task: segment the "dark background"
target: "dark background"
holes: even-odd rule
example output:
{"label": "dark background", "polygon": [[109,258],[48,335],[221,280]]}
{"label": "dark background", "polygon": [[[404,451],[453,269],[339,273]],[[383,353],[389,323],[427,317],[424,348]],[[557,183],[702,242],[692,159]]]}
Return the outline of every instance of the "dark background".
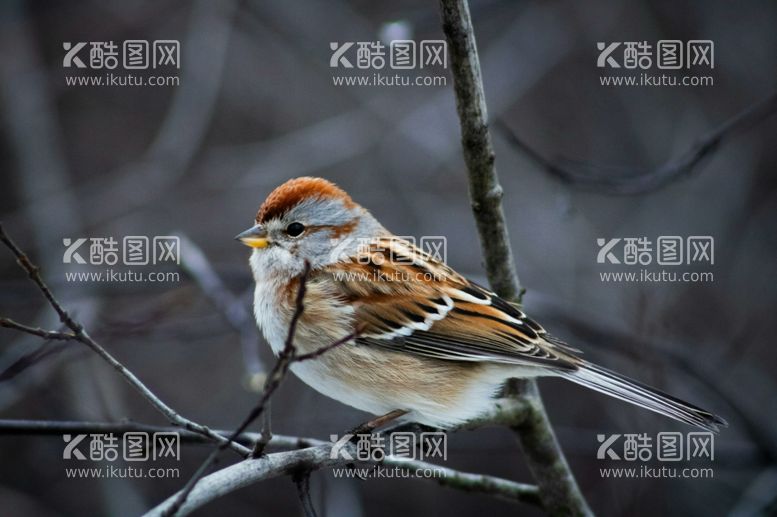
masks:
{"label": "dark background", "polygon": [[[329,41],[376,41],[386,23],[401,21],[415,40],[442,38],[436,2],[311,2],[5,2],[0,10],[0,216],[7,230],[41,266],[54,291],[98,339],[165,400],[184,415],[215,428],[234,428],[254,402],[238,333],[182,269],[180,283],[65,283],[62,237],[185,234],[201,249],[230,290],[249,307],[252,287],[245,249],[231,239],[250,224],[257,207],[272,189],[290,177],[312,174],[334,180],[398,235],[447,235],[449,264],[476,281],[485,282],[478,240],[469,205],[451,79],[446,87],[334,87],[331,79]],[[723,415],[732,425],[717,437],[714,479],[602,480],[598,469],[625,465],[596,459],[596,434],[690,430],[674,422],[560,381],[540,382],[550,416],[572,468],[593,509],[601,515],[721,515],[758,506],[775,509],[777,446],[774,332],[776,292],[775,178],[777,118],[769,118],[726,137],[698,166],[653,191],[629,196],[559,180],[495,129],[493,135],[513,247],[529,313],[589,357]],[[684,154],[697,140],[775,91],[777,3],[769,1],[697,1],[673,2],[472,2],[490,118],[502,121],[539,153],[584,175],[622,179],[645,174]],[[0,437],[0,506],[4,515],[137,515],[177,490],[209,451],[203,447],[183,447],[180,480],[66,480],[61,437],[4,437]],[[75,343],[0,382],[0,418],[164,421],[112,369]],[[313,475],[313,494],[322,515],[539,514],[536,509],[439,487],[422,480],[337,481],[327,470]],[[598,80],[596,41],[656,41],[660,39],[712,39],[715,43],[714,87],[604,87]],[[178,87],[66,87],[62,42],[179,39],[183,60]],[[604,283],[598,273],[626,269],[596,264],[596,237],[712,235],[716,239],[713,283]],[[273,401],[274,430],[279,433],[325,438],[353,426],[368,416],[327,399],[290,377]],[[491,428],[451,435],[448,466],[531,483],[520,449],[508,429]],[[250,486],[202,509],[199,514],[300,514],[296,492],[288,477]],[[0,315],[56,329],[58,322],[6,252],[0,253]],[[0,373],[42,345],[39,340],[0,329]],[[260,358],[271,365],[269,349],[261,343]]]}

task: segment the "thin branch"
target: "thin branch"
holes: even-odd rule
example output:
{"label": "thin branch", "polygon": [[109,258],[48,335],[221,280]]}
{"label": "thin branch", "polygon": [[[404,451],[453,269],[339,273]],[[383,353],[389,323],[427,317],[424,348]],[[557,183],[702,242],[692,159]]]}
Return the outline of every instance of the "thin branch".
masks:
{"label": "thin branch", "polygon": [[[496,477],[463,472],[425,462],[387,456],[379,463],[385,466],[401,468],[408,471],[433,471],[435,476],[421,479],[433,481],[442,486],[475,493],[483,493],[513,502],[521,502],[541,506],[537,487]],[[0,420],[0,435],[47,435],[109,433],[120,435],[131,432],[177,432],[182,443],[201,444],[211,443],[208,439],[200,434],[173,427],[157,426],[133,422],[96,422],[17,420]],[[204,504],[249,484],[292,473],[283,469],[265,470],[262,463],[272,456],[273,464],[278,456],[274,454],[257,459],[250,459],[226,468],[236,470],[231,474],[219,477],[213,483],[209,482],[216,473],[204,477],[191,492],[186,502],[179,510],[180,515],[186,514]],[[268,447],[310,451],[312,447],[326,451],[319,456],[330,461],[332,443],[312,438],[283,435],[273,435]],[[493,409],[487,416],[490,422],[513,421],[517,416],[515,411],[521,411],[514,399],[497,399]],[[312,470],[344,465],[352,461],[339,456],[335,463],[319,462],[307,464]],[[164,515],[180,492],[150,511],[149,515]],[[234,439],[245,444],[254,443],[260,439],[260,433],[243,432]],[[234,480],[240,478],[244,471],[249,471],[249,477],[239,484]],[[213,431],[226,438],[234,433],[224,430]],[[347,444],[349,452],[354,456],[353,444]],[[284,465],[289,460],[294,461],[295,456],[282,461]],[[480,426],[480,422],[473,421],[469,424]],[[468,429],[471,425],[465,425],[459,429]]]}
{"label": "thin branch", "polygon": [[310,478],[312,470],[308,469],[292,471],[291,477],[296,486],[298,494],[303,510],[305,517],[317,517],[317,515],[310,494]]}
{"label": "thin branch", "polygon": [[[538,488],[532,485],[512,481],[492,476],[458,471],[445,467],[434,465],[435,477],[432,479],[440,485],[468,492],[488,494],[512,502],[522,502],[538,506],[542,506]],[[383,463],[405,468],[410,471],[422,471],[429,468],[429,464],[419,461],[395,460],[393,458]]]}
{"label": "thin branch", "polygon": [[254,391],[260,391],[265,379],[265,373],[266,369],[259,356],[259,339],[255,321],[243,300],[233,294],[224,284],[220,277],[214,270],[203,251],[194,242],[181,232],[173,232],[181,237],[181,247],[187,248],[187,253],[181,257],[181,266],[194,280],[204,294],[224,317],[229,324],[239,335],[242,354],[247,376],[247,385]]}
{"label": "thin branch", "polygon": [[[112,422],[6,419],[0,419],[0,435],[53,435],[70,434],[113,433],[121,435],[130,432],[177,432],[184,443],[208,444],[213,442],[207,436],[176,427],[154,425],[130,421]],[[500,425],[504,422],[513,422],[520,420],[524,405],[512,397],[495,399],[493,408],[480,419],[467,422],[454,430],[468,430],[488,424]],[[303,448],[330,443],[321,440],[283,435],[273,435],[270,446],[290,448]],[[260,438],[260,433],[243,432],[234,439],[242,443],[253,443]],[[234,432],[227,430],[213,430],[213,432],[227,438]]]}
{"label": "thin branch", "polygon": [[[80,323],[74,320],[53,295],[49,288],[42,278],[39,270],[5,232],[1,223],[0,226],[0,242],[10,249],[16,258],[18,263],[27,273],[29,277],[42,293],[50,305],[57,313],[61,322],[74,333],[72,339],[79,341],[89,347],[118,372],[147,400],[173,424],[208,437],[220,443],[226,443],[225,439],[204,426],[183,417],[160,399],[128,369],[90,336]],[[244,456],[248,452],[246,448],[238,444],[234,444],[232,448]]]}
{"label": "thin branch", "polygon": [[568,165],[563,165],[543,155],[524,141],[503,121],[497,120],[495,125],[513,146],[519,149],[529,158],[552,175],[569,184],[610,194],[621,195],[634,195],[647,193],[658,190],[675,181],[692,173],[704,159],[710,156],[734,136],[758,124],[777,112],[777,91],[766,98],[750,106],[727,120],[721,125],[693,143],[679,158],[669,160],[657,168],[625,176],[614,176],[606,171],[612,172],[613,167],[607,167],[590,164],[579,164],[577,168],[588,171],[576,170]]}
{"label": "thin branch", "polygon": [[[318,349],[306,354],[297,354],[294,348],[294,355],[291,362],[300,362],[315,359],[331,350],[348,342],[356,338],[361,332],[361,328],[357,328],[357,331]],[[258,457],[262,455],[265,448],[270,442],[272,438],[270,407],[271,402],[268,398],[267,403],[267,411],[264,410],[261,436],[254,444],[252,453],[252,457]]]}
{"label": "thin branch", "polygon": [[[176,427],[151,425],[132,421],[112,422],[73,421],[20,420],[12,419],[0,419],[0,435],[47,435],[58,436],[62,434],[86,434],[101,433],[121,435],[132,432],[176,432],[179,436],[182,443],[197,444],[211,444],[212,440],[204,435]],[[315,441],[307,441],[303,438],[279,435],[273,438],[273,446],[289,448],[302,448],[316,445]],[[253,444],[259,437],[259,433],[244,432],[234,440],[243,444]],[[226,439],[232,431],[220,430],[212,430]]]}
{"label": "thin branch", "polygon": [[340,346],[354,339],[360,335],[363,330],[363,327],[358,327],[356,331],[344,337],[329,344],[319,348],[311,352],[303,354],[295,354],[294,361],[297,362],[305,361],[315,359],[335,348]]}
{"label": "thin branch", "polygon": [[485,266],[491,286],[503,297],[519,300],[521,295],[520,285],[515,268],[508,232],[501,202],[503,191],[496,174],[495,156],[487,123],[488,117],[475,38],[466,0],[441,0],[442,22],[449,48],[456,101],[460,124],[463,152],[468,171],[471,204],[477,224]]}
{"label": "thin branch", "polygon": [[47,358],[58,354],[66,349],[67,345],[59,341],[49,339],[45,339],[39,347],[21,356],[0,372],[0,383],[5,383],[15,378],[22,373]]}
{"label": "thin branch", "polygon": [[[311,266],[306,261],[304,270],[299,278],[299,285],[295,301],[295,308],[289,324],[286,340],[275,364],[268,376],[260,399],[241,423],[228,438],[226,444],[222,444],[213,450],[188,481],[169,506],[165,510],[163,515],[168,516],[176,515],[183,506],[199,481],[213,464],[222,450],[247,429],[247,427],[263,414],[271,398],[287,374],[292,363],[297,361],[319,357],[321,354],[317,351],[301,356],[297,356],[294,340],[299,321],[305,309],[304,300],[307,289],[307,282]],[[255,458],[262,455],[270,436],[257,440],[250,457]],[[355,332],[323,348],[323,353],[352,340],[357,336],[359,332]]]}
{"label": "thin branch", "polygon": [[[185,515],[210,502],[236,490],[260,481],[305,470],[317,470],[342,466],[352,461],[331,453],[332,443],[324,443],[319,445],[298,450],[269,454],[257,459],[248,459],[220,470],[204,477],[190,493],[185,503],[178,511],[178,515]],[[495,477],[461,472],[432,464],[387,456],[381,464],[399,468],[430,470],[435,473],[432,477],[424,478],[444,486],[472,492],[485,493],[515,502],[522,502],[537,505],[541,504],[536,487]],[[174,504],[182,492],[178,492],[148,512],[145,517],[152,517],[169,515],[168,509]],[[355,454],[354,444],[347,444],[351,454]]]}
{"label": "thin branch", "polygon": [[[503,192],[498,180],[494,155],[487,123],[488,118],[474,31],[467,0],[440,0],[443,29],[448,43],[457,109],[460,122],[463,152],[468,171],[471,202],[480,237],[487,275],[491,285],[500,296],[520,302],[521,290],[513,261],[507,228],[501,202]],[[527,402],[528,416],[512,427],[521,443],[531,470],[539,486],[543,505],[549,513],[560,515],[588,515],[592,513],[580,491],[555,437],[544,409],[537,385],[532,379],[512,385]]]}
{"label": "thin branch", "polygon": [[0,317],[0,327],[8,328],[43,338],[47,340],[75,340],[76,336],[72,333],[61,332],[48,330],[37,327],[33,327],[22,324],[8,318]]}

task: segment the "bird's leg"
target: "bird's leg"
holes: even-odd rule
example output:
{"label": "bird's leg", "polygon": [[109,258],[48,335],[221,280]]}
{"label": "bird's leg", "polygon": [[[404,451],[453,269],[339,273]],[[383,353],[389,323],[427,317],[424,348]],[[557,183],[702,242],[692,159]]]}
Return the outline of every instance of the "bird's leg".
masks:
{"label": "bird's leg", "polygon": [[389,436],[395,433],[403,433],[408,432],[416,434],[423,432],[444,432],[444,430],[431,426],[415,422],[407,422],[403,423],[398,423],[386,429],[384,433]]}
{"label": "bird's leg", "polygon": [[448,434],[447,430],[415,422],[408,422],[406,423],[399,423],[385,430],[384,432],[389,438],[396,433],[411,433],[415,434],[417,438],[416,447],[419,451],[423,452],[424,443],[418,436],[424,433],[443,433]]}
{"label": "bird's leg", "polygon": [[370,433],[376,429],[386,424],[391,422],[404,415],[409,411],[397,409],[383,415],[361,424],[350,431],[349,434],[353,434],[355,438],[360,434]]}
{"label": "bird's leg", "polygon": [[[395,420],[400,417],[406,414],[409,411],[397,409],[368,421],[361,424],[346,433],[352,435],[349,441],[354,444],[357,444],[360,435],[366,434],[370,434],[376,429]],[[355,473],[356,471],[354,463],[350,463],[345,466],[349,471]],[[357,475],[356,477],[363,481],[366,479]]]}

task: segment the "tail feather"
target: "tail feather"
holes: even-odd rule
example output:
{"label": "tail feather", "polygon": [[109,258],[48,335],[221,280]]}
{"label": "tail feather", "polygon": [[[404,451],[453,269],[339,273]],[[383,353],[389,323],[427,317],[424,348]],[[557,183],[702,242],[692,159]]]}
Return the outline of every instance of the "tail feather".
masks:
{"label": "tail feather", "polygon": [[728,427],[727,422],[720,417],[693,405],[671,396],[659,390],[643,384],[619,374],[588,362],[582,362],[578,370],[558,373],[563,377],[578,384],[677,420],[692,425],[711,431],[718,432],[719,426]]}

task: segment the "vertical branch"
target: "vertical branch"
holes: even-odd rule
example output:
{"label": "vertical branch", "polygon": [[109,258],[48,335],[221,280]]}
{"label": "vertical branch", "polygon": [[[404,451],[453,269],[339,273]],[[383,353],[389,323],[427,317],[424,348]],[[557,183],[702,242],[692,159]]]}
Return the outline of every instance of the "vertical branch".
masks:
{"label": "vertical branch", "polygon": [[[495,166],[495,158],[487,123],[487,112],[476,43],[467,0],[440,0],[443,29],[448,43],[457,109],[460,121],[464,157],[468,170],[471,202],[479,233],[489,283],[500,296],[520,301],[522,292],[515,269],[501,200],[503,192],[499,183]],[[518,395],[525,399],[529,408],[527,417],[511,427],[516,433],[524,451],[530,468],[538,484],[543,505],[551,515],[590,515],[591,511],[581,493],[559,446],[544,409],[537,385],[534,381],[526,381],[515,386]]]}
{"label": "vertical branch", "polygon": [[515,268],[505,219],[501,202],[503,191],[496,174],[495,156],[487,123],[488,117],[475,38],[466,0],[440,0],[443,28],[448,43],[457,109],[460,123],[464,159],[467,164],[471,204],[477,224],[485,266],[491,286],[499,295],[508,299],[520,301],[521,289]]}

